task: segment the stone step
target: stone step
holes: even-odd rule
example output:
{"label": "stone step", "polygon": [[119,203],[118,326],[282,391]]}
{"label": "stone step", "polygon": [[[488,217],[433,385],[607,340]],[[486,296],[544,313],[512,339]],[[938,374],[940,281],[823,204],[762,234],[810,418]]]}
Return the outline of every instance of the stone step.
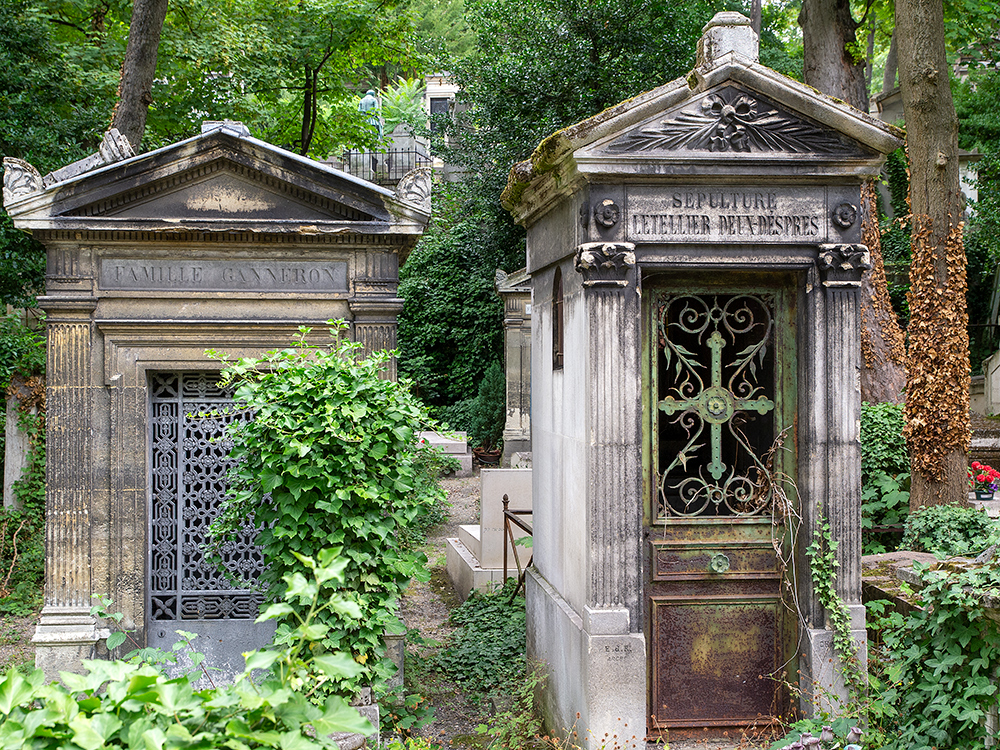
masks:
{"label": "stone step", "polygon": [[478,524],[459,525],[459,539],[469,550],[478,561],[482,553],[481,529]]}

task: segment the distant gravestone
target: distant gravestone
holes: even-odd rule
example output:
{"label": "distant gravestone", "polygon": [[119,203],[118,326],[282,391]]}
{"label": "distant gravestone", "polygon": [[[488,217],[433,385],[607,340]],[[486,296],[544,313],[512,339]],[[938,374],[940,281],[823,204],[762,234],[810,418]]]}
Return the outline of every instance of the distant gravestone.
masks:
{"label": "distant gravestone", "polygon": [[[47,247],[46,293],[39,300],[48,324],[46,600],[35,636],[36,662],[51,679],[61,670],[76,670],[93,652],[99,634],[89,613],[92,593],[110,595],[141,643],[169,647],[179,629],[199,634],[196,645],[225,676],[243,668],[242,654],[268,635],[253,623],[262,592],[235,582],[204,557],[201,545],[224,490],[229,451],[221,432],[225,422],[246,417],[237,411],[221,419],[210,412],[232,404],[232,394],[216,386],[219,364],[205,354],[210,349],[250,358],[290,345],[301,326],[311,327],[309,342],[329,342],[327,320],[346,319],[349,337],[368,353],[396,347],[398,270],[430,217],[430,171],[414,171],[392,192],[253,138],[241,123],[207,122],[199,135],[137,157],[116,130],[107,134],[97,154],[43,177],[27,162],[5,158],[4,203],[16,226],[31,233]],[[256,579],[263,564],[249,528],[222,548],[225,568],[239,579]],[[396,377],[393,361],[384,375]]]}
{"label": "distant gravestone", "polygon": [[548,729],[585,728],[588,747],[609,736],[626,748],[697,731],[699,737],[735,735],[802,710],[785,681],[798,681],[804,696],[846,697],[823,608],[814,596],[805,553],[823,514],[830,521],[839,566],[834,584],[850,610],[852,633],[864,657],[866,640],[860,578],[859,287],[870,256],[861,242],[861,181],[877,176],[885,155],[901,145],[898,130],[757,64],[757,37],[741,14],[720,13],[705,27],[696,68],[689,74],[549,136],[531,159],[513,169],[504,202],[527,231],[527,267],[532,293],[531,417],[534,561],[527,578],[528,653],[549,672],[539,692]]}

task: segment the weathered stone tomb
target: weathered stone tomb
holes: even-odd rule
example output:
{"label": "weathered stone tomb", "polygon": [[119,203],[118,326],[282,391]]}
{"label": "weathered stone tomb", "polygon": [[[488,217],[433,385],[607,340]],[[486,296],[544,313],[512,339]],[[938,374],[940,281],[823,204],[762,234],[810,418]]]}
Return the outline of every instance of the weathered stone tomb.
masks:
{"label": "weathered stone tomb", "polygon": [[[91,655],[99,636],[89,612],[92,593],[110,594],[142,643],[169,646],[177,629],[199,633],[198,645],[223,672],[243,669],[240,654],[262,638],[252,624],[261,592],[237,589],[203,557],[199,546],[223,488],[228,458],[219,420],[204,414],[230,400],[214,383],[219,364],[205,355],[210,348],[240,358],[290,346],[299,326],[312,326],[311,341],[329,341],[326,320],[347,319],[350,337],[370,351],[395,348],[398,269],[430,217],[430,173],[424,169],[407,176],[394,193],[253,138],[239,122],[208,123],[199,136],[135,157],[126,141],[112,130],[96,155],[44,177],[23,161],[5,159],[4,202],[16,225],[45,243],[48,253],[46,295],[39,300],[48,317],[48,440],[45,604],[35,638],[38,664],[51,676]],[[252,579],[263,563],[246,536],[224,548],[227,568]]]}
{"label": "weathered stone tomb", "polygon": [[799,682],[808,695],[822,684],[828,699],[844,693],[823,610],[813,593],[805,551],[822,515],[829,519],[840,565],[835,586],[851,611],[853,631],[864,657],[865,623],[860,593],[859,284],[870,258],[861,241],[860,189],[863,180],[877,176],[885,154],[900,146],[899,131],[757,64],[757,37],[740,14],[723,13],[706,25],[697,66],[688,76],[624,102],[544,140],[528,162],[515,166],[503,200],[527,231],[527,258],[532,294],[532,433],[535,560],[527,584],[529,656],[544,662],[543,708],[550,730],[572,727],[594,747],[612,735],[622,747],[668,736],[702,735],[760,727],[800,709],[780,680]]}

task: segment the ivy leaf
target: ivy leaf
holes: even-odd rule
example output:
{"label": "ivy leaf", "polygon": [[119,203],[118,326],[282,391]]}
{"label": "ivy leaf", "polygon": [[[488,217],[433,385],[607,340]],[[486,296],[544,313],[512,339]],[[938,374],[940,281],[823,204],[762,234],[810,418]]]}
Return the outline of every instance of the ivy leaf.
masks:
{"label": "ivy leaf", "polygon": [[313,665],[325,675],[335,678],[347,677],[348,678],[355,677],[363,672],[364,668],[346,654],[342,653],[332,653],[318,656],[313,659]]}
{"label": "ivy leaf", "polygon": [[9,714],[14,707],[21,705],[34,697],[34,689],[30,682],[26,679],[15,669],[11,667],[0,686],[0,714]]}

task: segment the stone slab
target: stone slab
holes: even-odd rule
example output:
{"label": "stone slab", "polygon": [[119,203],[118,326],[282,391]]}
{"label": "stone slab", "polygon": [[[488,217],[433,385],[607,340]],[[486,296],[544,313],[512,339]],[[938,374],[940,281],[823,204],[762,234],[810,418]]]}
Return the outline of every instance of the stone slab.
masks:
{"label": "stone slab", "polygon": [[703,186],[678,186],[666,191],[659,187],[636,186],[628,188],[626,200],[625,239],[631,242],[657,242],[756,241],[773,243],[826,242],[829,235],[826,189],[822,187],[783,187],[753,188],[741,187],[711,188]]}
{"label": "stone slab", "polygon": [[238,291],[300,293],[344,293],[348,291],[348,278],[347,263],[342,261],[314,262],[310,261],[232,260],[216,260],[210,259],[180,260],[101,258],[98,285],[103,290],[140,291],[178,290],[207,292]]}
{"label": "stone slab", "polygon": [[[485,568],[500,568],[503,564],[504,534],[503,507],[503,495],[509,496],[509,510],[530,510],[532,506],[532,469],[482,469],[480,473],[481,490],[480,497],[481,553],[477,560]],[[530,549],[514,546],[507,542],[509,568],[516,569],[515,554],[521,559],[523,567],[531,556]],[[527,535],[521,529],[513,527],[515,539]],[[531,524],[531,515],[519,517],[527,523]]]}
{"label": "stone slab", "polygon": [[476,524],[459,525],[459,539],[478,561],[481,554],[481,549],[480,526]]}
{"label": "stone slab", "polygon": [[448,454],[465,454],[468,449],[466,432],[455,432],[441,433],[434,431],[423,431],[418,433],[419,438],[425,441],[442,452]]}
{"label": "stone slab", "polygon": [[[499,568],[483,568],[465,545],[457,538],[448,538],[446,552],[446,571],[457,593],[462,601],[466,600],[473,590],[487,592],[496,590],[502,586],[503,578],[503,570]],[[515,577],[517,573],[516,567],[508,570],[508,577]]]}

